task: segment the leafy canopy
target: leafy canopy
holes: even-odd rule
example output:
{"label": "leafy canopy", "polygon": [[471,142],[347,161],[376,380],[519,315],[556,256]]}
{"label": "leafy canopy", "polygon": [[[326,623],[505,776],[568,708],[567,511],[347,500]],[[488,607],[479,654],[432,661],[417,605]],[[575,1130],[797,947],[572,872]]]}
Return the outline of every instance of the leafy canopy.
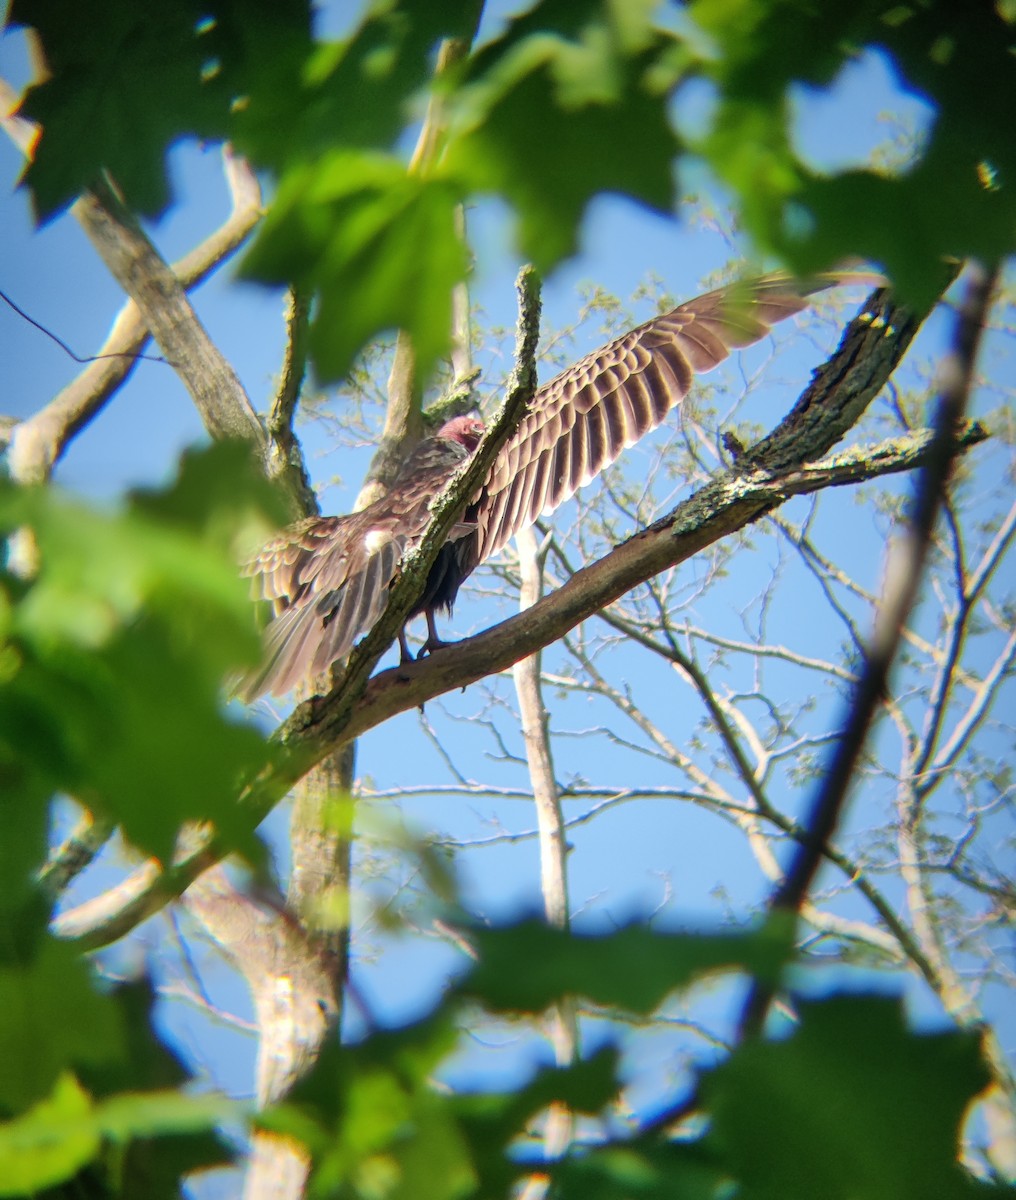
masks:
{"label": "leafy canopy", "polygon": [[[10,19],[38,30],[49,76],[29,91],[22,110],[44,128],[25,178],[41,220],[53,216],[108,170],[135,209],[154,216],[170,202],[165,152],[179,138],[229,139],[275,179],[277,199],[245,266],[250,277],[314,288],[319,298],[312,338],[314,364],[325,382],[343,376],[364,344],[381,331],[403,327],[415,339],[420,383],[449,345],[451,291],[469,263],[453,215],[456,204],[490,192],[506,200],[516,217],[520,250],[545,271],[576,251],[588,203],[601,192],[618,192],[663,213],[675,213],[676,174],[689,154],[701,157],[728,184],[759,247],[803,274],[853,255],[880,262],[909,299],[922,304],[935,296],[941,256],[998,258],[1014,249],[1016,222],[1016,67],[1013,24],[991,0],[816,5],[807,0],[695,0],[684,10],[639,2],[541,0],[484,42],[433,78],[433,64],[442,38],[469,42],[480,18],[479,2],[445,5],[423,0],[377,0],[346,39],[328,41],[315,37],[309,0],[168,0],[154,12],[129,0],[101,0],[84,10],[66,0],[14,0]],[[936,117],[911,169],[896,175],[861,169],[822,175],[799,158],[790,134],[792,84],[829,85],[846,62],[865,48],[886,54],[902,83],[931,103]],[[680,83],[708,79],[717,97],[710,127],[690,145],[678,140],[672,115]],[[408,156],[428,99],[440,102],[443,131],[433,154]]]}

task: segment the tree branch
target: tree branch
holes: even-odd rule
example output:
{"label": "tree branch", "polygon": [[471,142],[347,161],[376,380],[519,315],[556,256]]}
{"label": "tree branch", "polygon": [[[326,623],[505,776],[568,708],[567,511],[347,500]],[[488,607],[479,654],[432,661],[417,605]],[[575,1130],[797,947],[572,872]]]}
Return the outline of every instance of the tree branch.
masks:
{"label": "tree branch", "polygon": [[[147,328],[188,389],[212,437],[234,437],[252,441],[262,452],[265,447],[265,433],[235,373],[212,342],[185,295],[185,288],[107,182],[78,199],[71,209],[117,282],[135,303]],[[2,120],[6,132],[25,154],[29,152],[35,132],[33,123],[7,111],[17,104],[17,95],[8,83],[0,81],[0,99],[6,112]]]}
{"label": "tree branch", "polygon": [[[845,727],[805,825],[808,837],[798,845],[784,878],[770,899],[769,912],[797,914],[804,902],[827,845],[837,825],[872,719],[887,689],[888,674],[913,604],[953,460],[960,449],[956,434],[961,425],[973,377],[977,351],[996,275],[972,266],[965,300],[957,323],[954,348],[942,366],[942,389],[933,435],[926,445],[911,525],[911,533],[889,565],[886,592],[866,654],[865,665],[856,687]],[[754,981],[741,1015],[739,1037],[753,1037],[762,1029],[774,992],[772,985]]]}
{"label": "tree branch", "polygon": [[232,437],[251,441],[262,453],[266,445],[265,432],[235,372],[215,346],[187,298],[184,287],[109,184],[100,184],[76,203],[76,214],[103,261],[125,292],[135,301],[151,334],[187,388],[211,437],[218,438]]}
{"label": "tree branch", "polygon": [[[721,474],[665,517],[589,567],[526,612],[423,660],[383,672],[367,682],[366,674],[393,637],[417,592],[405,572],[379,625],[358,648],[359,674],[340,682],[330,695],[315,697],[301,705],[275,734],[284,748],[275,764],[243,790],[242,798],[255,825],[300,777],[339,743],[355,738],[393,715],[496,672],[547,645],[627,591],[777,507],[790,495],[906,470],[925,461],[934,435],[920,433],[866,449],[848,451],[824,462],[811,462],[816,452],[824,453],[830,423],[823,419],[819,436],[811,438],[807,420],[797,425],[798,460],[779,472],[759,463],[757,453],[749,452],[738,466]],[[125,904],[89,914],[77,910],[64,914],[57,928],[93,947],[115,940],[180,892],[207,864],[226,851],[213,840],[182,858],[165,874],[128,887]],[[834,360],[846,350],[855,361],[852,371],[836,373],[840,383],[822,400],[823,405],[853,404],[857,388],[872,397],[906,349],[916,328],[907,320],[882,320],[877,330],[870,315],[873,305],[892,315],[887,299],[879,293],[848,329]],[[505,406],[464,473],[451,483],[441,503],[463,504],[519,415],[533,381],[516,380]],[[987,436],[978,425],[965,427],[955,438],[956,450],[975,445]],[[870,341],[878,365],[865,373],[855,355],[857,341]],[[433,529],[416,562],[435,552],[445,535]],[[882,343],[892,343],[893,353],[886,353]]]}
{"label": "tree branch", "polygon": [[288,292],[286,317],[287,331],[286,351],[278,390],[272,401],[267,418],[268,448],[266,456],[266,468],[268,477],[282,481],[301,516],[319,515],[320,509],[316,494],[311,484],[301,447],[293,428],[295,413],[306,374],[308,357],[308,330],[310,299],[306,294],[294,288]]}
{"label": "tree branch", "polygon": [[[135,302],[129,299],[115,319],[112,330],[92,362],[42,410],[11,428],[9,459],[12,475],[21,482],[40,482],[47,479],[73,437],[93,419],[131,374],[151,334]],[[169,268],[187,291],[201,283],[245,242],[261,217],[261,188],[255,175],[245,160],[223,147],[223,167],[231,198],[231,211],[224,224]],[[17,116],[6,116],[2,123],[11,140],[27,153],[36,129],[34,123]],[[5,109],[17,104],[17,92],[0,78],[0,103]],[[70,209],[82,221],[82,200]]]}
{"label": "tree branch", "polygon": [[[513,669],[526,752],[526,760],[536,810],[539,839],[541,887],[547,924],[566,931],[570,924],[567,878],[567,840],[560,796],[555,778],[546,709],[542,698],[540,653],[518,661]],[[553,1006],[546,1019],[557,1066],[568,1066],[575,1060],[578,1049],[579,1031],[575,1000],[567,997]],[[516,535],[522,581],[519,608],[524,612],[539,600],[543,587],[543,572],[535,533],[531,526]],[[574,1137],[575,1116],[566,1105],[558,1102],[548,1108],[543,1136],[543,1156],[547,1163],[563,1157]],[[542,1171],[529,1176],[520,1193],[520,1200],[543,1200],[550,1178]]]}

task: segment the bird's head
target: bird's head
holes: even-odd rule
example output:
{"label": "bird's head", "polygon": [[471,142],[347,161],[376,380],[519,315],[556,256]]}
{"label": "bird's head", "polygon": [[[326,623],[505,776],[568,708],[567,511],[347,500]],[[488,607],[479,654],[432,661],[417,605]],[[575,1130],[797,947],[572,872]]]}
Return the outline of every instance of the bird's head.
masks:
{"label": "bird's head", "polygon": [[467,415],[454,418],[445,423],[438,431],[437,436],[443,439],[459,443],[467,449],[470,454],[475,451],[485,431],[485,427],[482,421],[476,417]]}

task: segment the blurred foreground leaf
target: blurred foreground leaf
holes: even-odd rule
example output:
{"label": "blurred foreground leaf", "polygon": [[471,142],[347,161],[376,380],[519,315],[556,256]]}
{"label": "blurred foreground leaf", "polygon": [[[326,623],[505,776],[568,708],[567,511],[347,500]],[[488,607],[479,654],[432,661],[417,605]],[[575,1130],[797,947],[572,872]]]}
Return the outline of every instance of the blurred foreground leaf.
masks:
{"label": "blurred foreground leaf", "polygon": [[[19,781],[35,807],[58,792],[69,792],[90,808],[111,814],[138,847],[165,859],[171,854],[177,832],[184,821],[212,819],[233,845],[256,858],[259,846],[235,797],[241,777],[265,763],[269,749],[258,729],[227,714],[222,695],[224,676],[257,662],[261,646],[246,585],[237,575],[236,556],[256,531],[271,528],[278,514],[277,501],[264,481],[254,484],[237,447],[217,447],[186,460],[180,480],[158,496],[146,492],[117,515],[94,512],[54,491],[0,486],[0,529],[29,528],[37,545],[39,568],[31,582],[0,575],[7,602],[7,640],[0,653],[0,771]],[[208,472],[218,475],[217,488],[208,489]]]}
{"label": "blurred foreground leaf", "polygon": [[967,1107],[988,1081],[976,1033],[954,1031],[923,1035],[906,1029],[901,1002],[885,997],[844,995],[800,1003],[800,1023],[786,1039],[745,1044],[704,1080],[703,1093],[712,1124],[708,1141],[745,1187],[737,1194],[756,1199],[810,1200],[819,1195],[825,1200],[960,1200],[980,1190],[956,1162],[960,1131]]}
{"label": "blurred foreground leaf", "polygon": [[384,330],[404,329],[412,335],[421,383],[451,341],[451,288],[466,275],[466,252],[456,227],[455,208],[461,196],[449,180],[430,178],[411,172],[395,157],[339,150],[288,173],[260,235],[244,261],[244,272],[249,278],[316,289],[320,297],[309,339],[319,377],[326,382],[345,376],[362,345]]}
{"label": "blurred foreground leaf", "polygon": [[469,932],[479,951],[479,964],[460,986],[465,995],[476,998],[493,1011],[540,1011],[569,995],[583,996],[598,1004],[646,1014],[654,1010],[669,993],[706,974],[726,970],[745,970],[764,978],[774,978],[789,952],[789,943],[774,924],[750,933],[668,933],[633,924],[608,934],[580,935],[555,929],[536,919],[499,929],[479,929]]}

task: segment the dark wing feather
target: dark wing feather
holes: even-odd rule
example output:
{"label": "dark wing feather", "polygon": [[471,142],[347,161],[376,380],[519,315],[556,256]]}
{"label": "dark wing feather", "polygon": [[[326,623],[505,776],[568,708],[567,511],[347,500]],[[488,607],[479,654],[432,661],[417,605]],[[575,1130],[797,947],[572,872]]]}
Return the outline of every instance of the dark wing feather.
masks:
{"label": "dark wing feather", "polygon": [[714,290],[648,321],[579,361],[538,390],[530,410],[494,463],[473,507],[477,528],[470,569],[505,545],[518,531],[559,506],[653,428],[688,394],[695,376],[713,369],[734,351],[766,337],[772,325],[806,308],[810,294],[836,284],[881,282],[876,275],[826,274],[804,283],[776,274]]}
{"label": "dark wing feather", "polygon": [[[476,498],[449,537],[454,561],[445,561],[446,577],[429,581],[413,612],[451,603],[462,580],[480,563],[541,514],[553,511],[665,418],[690,390],[694,377],[715,367],[734,350],[761,340],[775,323],[806,308],[808,295],[839,283],[882,283],[878,276],[828,274],[804,284],[778,274],[712,291],[641,325],[576,363],[538,391],[530,410],[498,456]],[[242,685],[241,694],[250,699],[267,690],[281,695],[311,673],[318,674],[350,651],[356,639],[376,622],[387,602],[388,590],[404,554],[415,545],[430,521],[430,504],[467,453],[462,445],[437,437],[424,440],[407,462],[389,494],[363,511],[344,517],[315,518],[296,524],[272,542],[246,567],[259,597],[273,602],[277,615],[268,628],[266,665]]]}
{"label": "dark wing feather", "polygon": [[389,589],[404,555],[412,549],[430,522],[430,504],[467,453],[462,446],[429,438],[418,447],[386,496],[359,512],[341,517],[312,518],[295,524],[265,546],[242,570],[253,579],[256,597],[272,601],[276,614],[265,632],[266,655],[262,668],[242,682],[237,694],[248,701],[267,691],[280,696],[306,677],[320,673],[348,653],[359,636],[374,625],[387,603]]}

